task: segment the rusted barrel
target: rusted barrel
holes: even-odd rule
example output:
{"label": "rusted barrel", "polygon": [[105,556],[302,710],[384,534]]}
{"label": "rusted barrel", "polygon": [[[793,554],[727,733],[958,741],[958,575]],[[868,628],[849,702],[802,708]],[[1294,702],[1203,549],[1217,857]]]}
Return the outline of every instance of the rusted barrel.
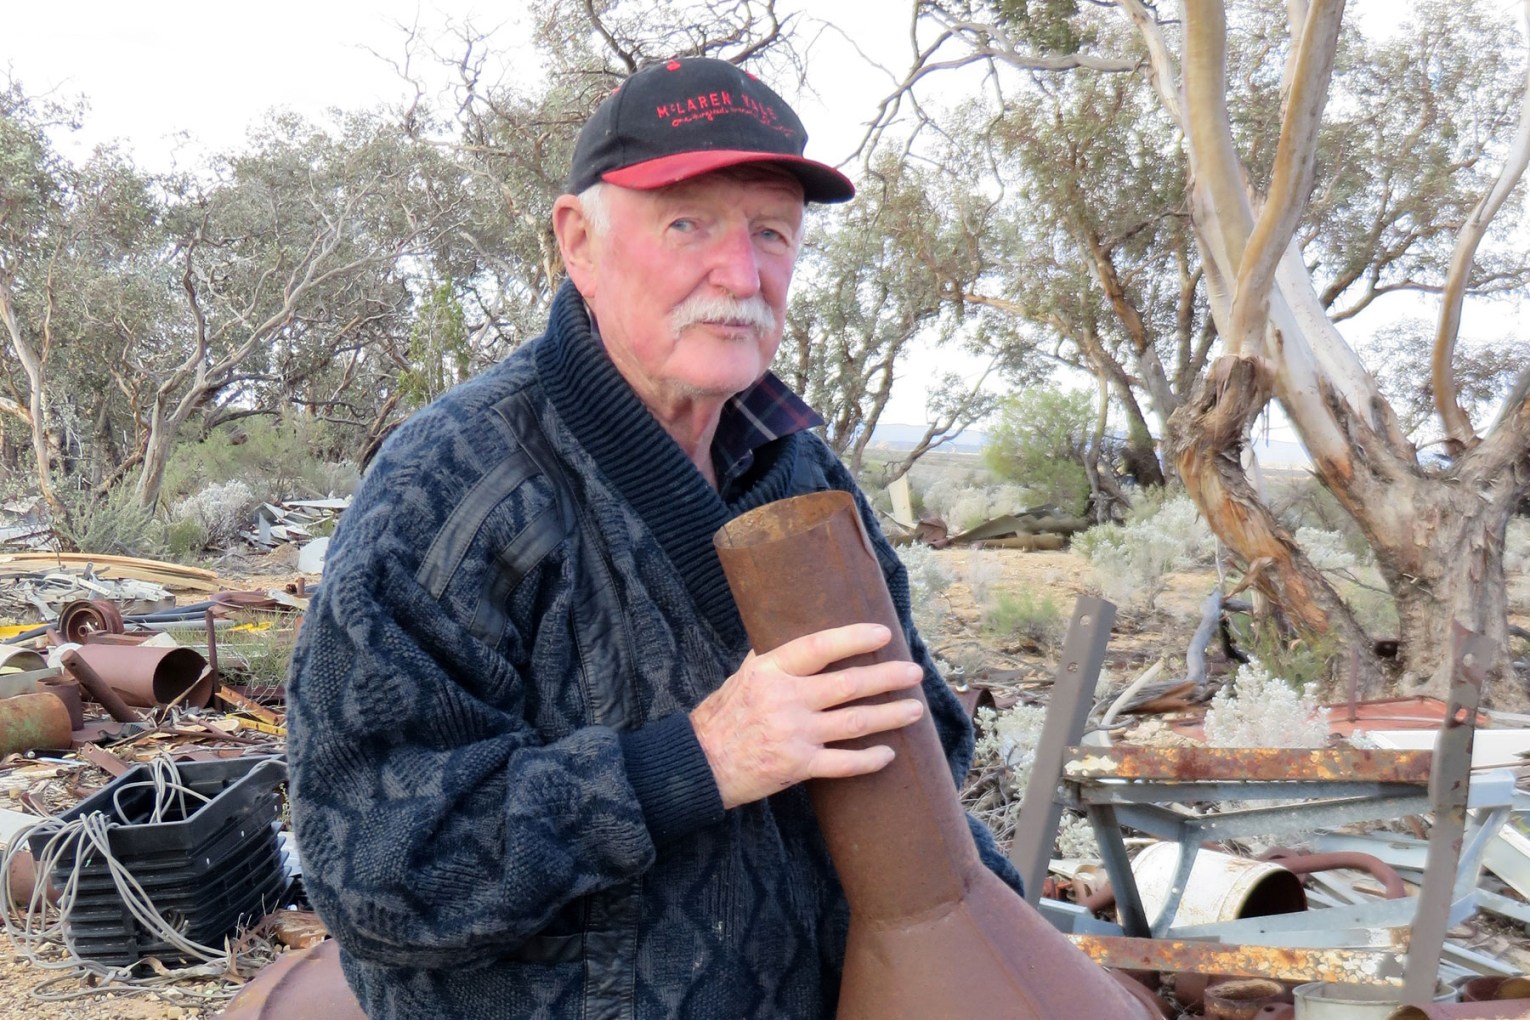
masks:
{"label": "rusted barrel", "polygon": [[[903,730],[848,742],[845,746],[891,745],[896,756],[887,768],[867,776],[809,782],[810,797],[850,906],[851,922],[837,1016],[841,1020],[925,1020],[930,1017],[1006,1017],[1015,1020],[1049,1020],[1084,1016],[1131,1020],[1153,1016],[1143,999],[1095,964],[981,863],[929,713]],[[877,653],[845,660],[838,667],[911,658],[869,538],[848,493],[822,492],[773,503],[738,518],[719,531],[714,542],[752,644],[761,654],[807,633],[853,623],[881,623],[892,629],[893,641]]]}
{"label": "rusted barrel", "polygon": [[13,753],[36,749],[68,749],[72,743],[70,719],[67,708],[59,698],[50,693],[30,693],[0,699],[0,757]]}

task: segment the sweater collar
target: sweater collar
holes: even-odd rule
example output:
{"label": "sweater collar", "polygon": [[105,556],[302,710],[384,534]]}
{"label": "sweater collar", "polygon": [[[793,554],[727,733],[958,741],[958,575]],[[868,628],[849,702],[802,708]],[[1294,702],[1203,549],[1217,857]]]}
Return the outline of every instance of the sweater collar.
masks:
{"label": "sweater collar", "polygon": [[721,498],[630,388],[591,331],[588,312],[573,284],[565,282],[554,299],[547,333],[535,344],[534,357],[539,375],[556,412],[608,480],[646,524],[680,574],[704,615],[725,639],[739,640],[744,632],[712,543],[713,534],[731,519],[755,507],[790,494],[798,436],[789,436],[776,446],[774,462],[761,471],[759,479],[730,504]]}

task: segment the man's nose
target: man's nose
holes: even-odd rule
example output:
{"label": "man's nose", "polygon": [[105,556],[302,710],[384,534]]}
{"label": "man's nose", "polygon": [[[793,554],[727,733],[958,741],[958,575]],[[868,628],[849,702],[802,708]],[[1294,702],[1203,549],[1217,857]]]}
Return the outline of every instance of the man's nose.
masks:
{"label": "man's nose", "polygon": [[736,298],[748,298],[760,290],[760,270],[752,232],[746,224],[729,229],[718,238],[713,250],[709,282],[727,291]]}

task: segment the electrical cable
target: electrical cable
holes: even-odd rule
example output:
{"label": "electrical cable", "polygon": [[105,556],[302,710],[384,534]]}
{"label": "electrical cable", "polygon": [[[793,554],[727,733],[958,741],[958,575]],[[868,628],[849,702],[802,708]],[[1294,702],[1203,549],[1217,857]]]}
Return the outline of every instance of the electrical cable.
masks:
{"label": "electrical cable", "polygon": [[[205,804],[211,799],[182,783],[174,761],[163,753],[149,763],[149,779],[123,786],[114,793],[112,805],[116,818],[96,810],[66,822],[56,817],[44,818],[13,836],[0,861],[0,880],[5,882],[4,928],[24,958],[43,970],[65,972],[33,988],[33,996],[52,1001],[100,994],[105,991],[166,992],[166,986],[190,978],[224,978],[223,984],[210,991],[174,989],[180,993],[213,1000],[230,999],[242,982],[241,974],[249,974],[275,957],[274,948],[258,939],[244,950],[204,945],[186,937],[156,909],[147,891],[110,849],[110,830],[127,818],[119,798],[129,789],[152,788],[153,798],[146,824],[188,818],[188,797]],[[83,865],[85,861],[104,862],[126,910],[152,941],[163,942],[196,963],[171,969],[154,960],[153,975],[135,977],[133,973],[144,960],[116,967],[80,956],[66,920],[78,897]],[[13,861],[40,837],[47,837],[35,861],[35,882],[27,904],[14,902],[8,885]],[[60,992],[51,988],[72,977],[92,982],[89,988]],[[55,873],[63,873],[56,904],[49,901],[50,883]]]}

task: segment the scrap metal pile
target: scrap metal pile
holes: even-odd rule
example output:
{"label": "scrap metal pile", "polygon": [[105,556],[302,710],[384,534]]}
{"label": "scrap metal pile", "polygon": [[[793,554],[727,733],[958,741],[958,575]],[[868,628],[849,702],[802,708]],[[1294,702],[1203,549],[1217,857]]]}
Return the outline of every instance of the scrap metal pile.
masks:
{"label": "scrap metal pile", "polygon": [[[1530,770],[1530,719],[1478,710],[1485,653],[1480,637],[1457,631],[1455,678],[1447,702],[1416,699],[1338,707],[1330,718],[1335,734],[1362,734],[1321,748],[1214,748],[1187,734],[1154,746],[1114,742],[1089,719],[1115,608],[1099,599],[1080,599],[1052,688],[1010,854],[1026,881],[1027,898],[1099,964],[1136,973],[1164,999],[1164,1015],[1278,1019],[1282,1017],[1530,1017],[1530,955],[1523,935],[1530,908],[1530,795],[1521,789]],[[1065,812],[1087,820],[1099,850],[1092,860],[1058,858],[1054,847]]]}
{"label": "scrap metal pile", "polygon": [[[225,1010],[227,1017],[301,1015],[297,1012],[267,1013],[226,1001],[260,973],[291,974],[295,961],[267,968],[279,958],[318,947],[328,935],[304,902],[300,863],[285,826],[284,691],[281,681],[309,594],[302,577],[275,591],[225,590],[213,573],[152,561],[32,553],[0,556],[0,588],[11,623],[0,628],[0,837],[7,902],[5,928],[15,951],[37,969],[39,999],[64,999],[107,992],[151,992],[161,999]],[[334,965],[297,981],[297,995],[328,1004],[326,1017],[359,1016]],[[272,1000],[280,1010],[292,988]]]}
{"label": "scrap metal pile", "polygon": [[[1311,748],[1208,748],[1188,726],[1167,744],[1111,742],[1090,711],[1115,611],[1107,602],[1081,598],[1053,680],[1011,851],[1033,907],[1094,963],[1142,982],[1133,993],[1168,1017],[1260,1018],[1383,1017],[1530,1017],[1530,954],[1524,937],[1530,906],[1530,719],[1481,710],[1478,638],[1457,634],[1456,679],[1448,699],[1341,706],[1332,717],[1335,732],[1366,738]],[[0,631],[0,834],[8,899],[5,926],[15,950],[38,969],[35,995],[49,999],[129,989],[223,1010],[222,1017],[351,1020],[361,1015],[341,976],[333,943],[304,902],[300,860],[284,826],[284,665],[310,594],[301,576],[277,591],[227,591],[211,576],[158,563],[0,560],[13,589],[27,589],[27,619]],[[1059,857],[1056,842],[1064,813],[1088,820],[1099,852],[1089,859]],[[1057,972],[1031,966],[1027,980],[1057,980]],[[1075,1017],[1099,1016],[1080,1000]]]}

